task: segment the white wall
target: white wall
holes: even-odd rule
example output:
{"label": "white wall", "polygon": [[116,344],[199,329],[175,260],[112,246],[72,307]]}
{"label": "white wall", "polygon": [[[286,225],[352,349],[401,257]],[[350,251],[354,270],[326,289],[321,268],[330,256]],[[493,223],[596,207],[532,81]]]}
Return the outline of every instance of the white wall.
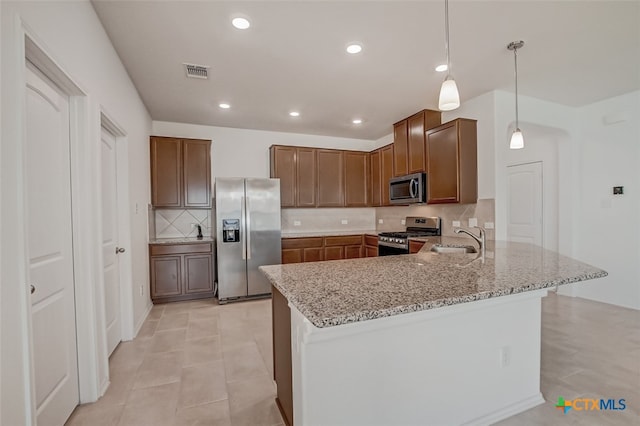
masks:
{"label": "white wall", "polygon": [[269,177],[269,147],[275,144],[369,151],[374,150],[374,141],[366,140],[266,131],[219,127],[157,121],[153,121],[153,135],[162,136],[208,139],[212,140],[212,177]]}
{"label": "white wall", "polygon": [[[640,122],[640,90],[632,93],[599,102],[579,109],[578,114],[580,125],[579,137],[580,149],[579,155],[581,170],[579,184],[575,189],[579,196],[575,217],[579,230],[575,236],[575,253],[577,258],[609,271],[609,277],[575,286],[575,294],[582,297],[633,308],[640,309]],[[624,195],[612,195],[612,186],[624,186]]]}
{"label": "white wall", "polygon": [[[22,169],[24,52],[22,31],[27,31],[51,57],[87,95],[84,105],[86,115],[80,118],[88,127],[82,135],[81,157],[88,162],[80,168],[79,180],[81,199],[73,200],[78,203],[83,229],[78,230],[83,236],[83,249],[90,264],[80,266],[93,271],[77,284],[84,294],[93,292],[94,302],[100,298],[101,263],[99,191],[100,113],[102,108],[125,131],[129,162],[131,246],[133,285],[130,289],[134,307],[131,322],[140,322],[150,306],[149,295],[139,296],[138,284],[148,284],[147,233],[147,214],[144,208],[149,202],[149,156],[148,139],[152,121],[101,25],[89,1],[57,2],[13,2],[1,1],[1,88],[2,92],[0,161],[2,213],[0,219],[2,258],[1,280],[2,348],[2,424],[31,424],[32,407],[31,403],[28,322],[29,314],[25,275],[26,268],[22,195],[20,188]],[[97,353],[95,359],[81,359],[81,363],[95,364],[95,375],[103,374],[107,355]],[[97,377],[87,381],[81,380],[81,392],[88,384],[95,387],[89,393],[99,392],[98,386],[107,378]],[[92,304],[82,308],[94,312]],[[136,203],[142,208],[136,213]],[[104,338],[97,334],[94,339]]]}

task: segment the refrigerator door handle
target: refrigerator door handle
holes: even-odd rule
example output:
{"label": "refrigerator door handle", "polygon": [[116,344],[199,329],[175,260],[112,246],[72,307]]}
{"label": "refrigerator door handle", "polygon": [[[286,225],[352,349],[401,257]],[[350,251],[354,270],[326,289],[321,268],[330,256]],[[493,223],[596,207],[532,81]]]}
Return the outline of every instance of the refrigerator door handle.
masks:
{"label": "refrigerator door handle", "polygon": [[241,215],[240,238],[242,241],[242,259],[245,260],[247,259],[246,252],[247,254],[247,248],[246,225],[245,227],[246,221],[246,212],[245,199],[244,195],[241,199]]}
{"label": "refrigerator door handle", "polygon": [[246,247],[246,258],[251,260],[251,213],[250,198],[246,196],[245,200],[246,204],[246,214],[245,212],[246,220],[245,225]]}

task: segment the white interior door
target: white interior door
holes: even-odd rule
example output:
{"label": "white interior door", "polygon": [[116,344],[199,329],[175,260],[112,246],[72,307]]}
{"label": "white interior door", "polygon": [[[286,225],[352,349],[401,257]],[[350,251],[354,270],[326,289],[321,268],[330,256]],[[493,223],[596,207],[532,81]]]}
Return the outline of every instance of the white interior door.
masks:
{"label": "white interior door", "polygon": [[542,162],[526,163],[508,167],[508,218],[507,239],[510,241],[531,243],[541,246],[543,245],[542,231],[543,223]]}
{"label": "white interior door", "polygon": [[31,304],[37,421],[38,425],[62,425],[79,402],[78,372],[74,296],[70,164],[70,126],[68,97],[43,75],[29,65],[26,74],[26,157],[25,194],[27,218],[29,277],[32,291]]}
{"label": "white interior door", "polygon": [[102,195],[102,235],[103,263],[104,267],[103,274],[104,279],[107,346],[109,356],[119,343],[122,337],[120,319],[120,290],[118,250],[123,250],[118,248],[118,226],[117,215],[118,211],[117,200],[117,187],[116,180],[117,176],[116,159],[116,140],[114,135],[103,127],[101,133]]}

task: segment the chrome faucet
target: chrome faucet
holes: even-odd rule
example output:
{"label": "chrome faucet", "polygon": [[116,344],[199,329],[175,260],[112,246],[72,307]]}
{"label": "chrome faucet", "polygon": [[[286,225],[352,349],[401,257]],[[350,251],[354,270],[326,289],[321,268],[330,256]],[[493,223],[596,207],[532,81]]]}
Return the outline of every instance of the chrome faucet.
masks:
{"label": "chrome faucet", "polygon": [[464,233],[470,236],[478,243],[482,258],[484,258],[485,254],[485,247],[486,243],[485,236],[485,229],[481,227],[475,226],[475,228],[479,229],[479,236],[477,236],[471,232],[465,229],[459,228],[454,229],[455,234]]}

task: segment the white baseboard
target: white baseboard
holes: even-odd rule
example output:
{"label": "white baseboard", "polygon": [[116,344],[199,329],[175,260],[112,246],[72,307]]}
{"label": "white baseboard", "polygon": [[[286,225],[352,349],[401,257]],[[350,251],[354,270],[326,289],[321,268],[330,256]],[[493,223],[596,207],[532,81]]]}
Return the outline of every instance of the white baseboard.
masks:
{"label": "white baseboard", "polygon": [[139,321],[136,325],[134,331],[134,335],[132,341],[137,336],[144,323],[148,316],[153,306],[153,303],[150,303],[147,307],[146,311],[145,312],[141,317]]}
{"label": "white baseboard", "polygon": [[487,425],[491,425],[497,422],[523,412],[541,404],[545,402],[545,401],[541,393],[538,394],[509,405],[499,410],[465,423],[465,425],[482,426]]}

